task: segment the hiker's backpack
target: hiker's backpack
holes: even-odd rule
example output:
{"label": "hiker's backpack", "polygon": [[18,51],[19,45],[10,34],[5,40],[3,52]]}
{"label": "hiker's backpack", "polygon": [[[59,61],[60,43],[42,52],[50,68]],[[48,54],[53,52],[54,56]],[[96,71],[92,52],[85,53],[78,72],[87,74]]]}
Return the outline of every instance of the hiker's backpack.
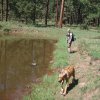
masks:
{"label": "hiker's backpack", "polygon": [[75,41],[75,38],[73,32],[72,35],[72,41]]}

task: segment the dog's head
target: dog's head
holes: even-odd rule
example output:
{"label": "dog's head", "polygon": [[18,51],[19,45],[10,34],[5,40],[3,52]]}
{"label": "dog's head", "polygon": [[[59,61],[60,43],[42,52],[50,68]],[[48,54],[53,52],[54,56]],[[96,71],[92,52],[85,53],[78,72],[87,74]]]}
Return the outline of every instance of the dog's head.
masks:
{"label": "dog's head", "polygon": [[66,74],[64,70],[61,70],[61,71],[58,78],[58,82],[62,83],[64,80],[64,78]]}

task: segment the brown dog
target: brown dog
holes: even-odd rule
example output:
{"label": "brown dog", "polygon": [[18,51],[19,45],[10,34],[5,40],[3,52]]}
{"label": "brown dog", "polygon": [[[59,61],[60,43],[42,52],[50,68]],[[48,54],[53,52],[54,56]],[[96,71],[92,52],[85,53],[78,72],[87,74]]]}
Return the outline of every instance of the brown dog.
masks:
{"label": "brown dog", "polygon": [[[67,87],[69,86],[69,80],[71,76],[73,77],[73,81],[71,82],[74,82],[75,78],[75,71],[74,67],[70,66],[67,67],[61,70],[61,73],[60,71],[58,82],[60,82],[62,86],[61,87],[61,93],[62,95],[66,95],[67,91]],[[66,80],[66,85],[64,90],[63,88],[64,80],[65,82]],[[67,83],[68,83],[68,84],[67,85]]]}

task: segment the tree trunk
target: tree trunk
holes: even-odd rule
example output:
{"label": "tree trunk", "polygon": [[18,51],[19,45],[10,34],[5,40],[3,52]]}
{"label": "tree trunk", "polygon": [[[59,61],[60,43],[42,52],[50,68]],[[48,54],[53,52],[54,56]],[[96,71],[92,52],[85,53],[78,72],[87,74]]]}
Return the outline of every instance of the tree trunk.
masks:
{"label": "tree trunk", "polygon": [[8,21],[8,5],[9,1],[7,0],[6,1],[6,21]]}
{"label": "tree trunk", "polygon": [[56,0],[56,28],[58,25],[58,0]]}
{"label": "tree trunk", "polygon": [[36,0],[34,0],[34,4],[35,4],[33,11],[34,11],[33,14],[33,24],[35,24],[36,20]]}
{"label": "tree trunk", "polygon": [[3,0],[1,0],[1,6],[2,4],[1,11],[1,19],[3,22]]}
{"label": "tree trunk", "polygon": [[27,25],[28,22],[28,18],[26,16],[25,21]]}
{"label": "tree trunk", "polygon": [[98,17],[97,19],[97,24],[98,28],[100,24],[100,19]]}
{"label": "tree trunk", "polygon": [[73,24],[72,13],[70,11],[70,25],[72,25]]}
{"label": "tree trunk", "polygon": [[55,13],[55,10],[56,0],[54,0],[53,3],[52,12]]}
{"label": "tree trunk", "polygon": [[59,23],[59,27],[62,28],[62,22],[64,11],[64,0],[62,0],[61,6],[60,17]]}
{"label": "tree trunk", "polygon": [[49,4],[49,0],[47,0],[46,6],[46,10],[45,19],[45,24],[47,27],[47,22],[48,16]]}
{"label": "tree trunk", "polygon": [[82,16],[81,9],[81,5],[78,10],[78,24],[81,24],[82,22]]}

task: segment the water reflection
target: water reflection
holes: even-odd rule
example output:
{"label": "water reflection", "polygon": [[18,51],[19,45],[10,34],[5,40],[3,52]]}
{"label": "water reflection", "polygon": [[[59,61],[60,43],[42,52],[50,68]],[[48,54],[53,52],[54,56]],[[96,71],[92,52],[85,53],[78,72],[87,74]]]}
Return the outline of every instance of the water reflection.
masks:
{"label": "water reflection", "polygon": [[[22,39],[24,40],[0,40],[0,100],[20,100],[21,95],[23,91],[23,89],[26,85],[35,81],[35,79],[36,79],[43,76],[47,71],[48,69],[49,62],[52,58],[53,45],[54,41],[50,40],[49,41],[45,40],[28,40]],[[34,67],[33,68],[32,63],[36,63],[36,66]]]}

